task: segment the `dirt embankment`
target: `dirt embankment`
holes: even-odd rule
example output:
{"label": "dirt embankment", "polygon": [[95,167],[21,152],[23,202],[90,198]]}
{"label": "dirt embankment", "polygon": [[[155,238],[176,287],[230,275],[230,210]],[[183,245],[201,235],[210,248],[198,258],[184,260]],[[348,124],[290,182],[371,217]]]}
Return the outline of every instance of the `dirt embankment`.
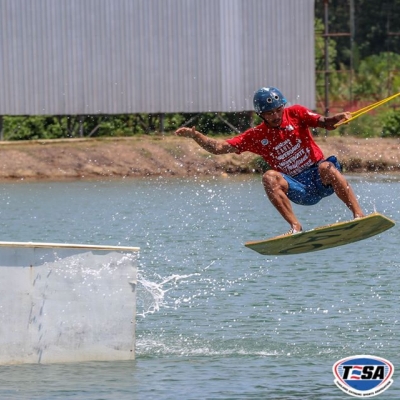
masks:
{"label": "dirt embankment", "polygon": [[[172,176],[218,175],[229,173],[249,173],[257,171],[256,157],[249,153],[238,155],[234,154],[214,156],[201,149],[193,140],[171,136],[141,136],[132,138],[82,139],[73,139],[44,141],[0,142],[0,180],[52,180],[119,177]],[[315,138],[326,156],[337,155],[347,172],[400,171],[400,139],[383,139],[377,138],[365,139],[346,137]]]}

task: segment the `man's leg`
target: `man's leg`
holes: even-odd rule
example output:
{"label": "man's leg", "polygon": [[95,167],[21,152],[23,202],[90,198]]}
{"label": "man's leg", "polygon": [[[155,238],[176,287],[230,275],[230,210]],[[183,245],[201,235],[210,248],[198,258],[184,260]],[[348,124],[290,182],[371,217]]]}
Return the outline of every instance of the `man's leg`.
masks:
{"label": "man's leg", "polygon": [[271,202],[282,216],[290,225],[293,230],[298,232],[302,230],[301,225],[294,213],[292,206],[287,194],[289,188],[288,183],[283,177],[281,173],[273,170],[270,170],[264,173],[262,180],[265,191],[268,197]]}
{"label": "man's leg", "polygon": [[352,211],[354,218],[363,217],[364,214],[353,191],[351,187],[347,181],[341,173],[332,163],[328,161],[323,161],[319,166],[319,171],[321,178],[323,184],[332,186],[337,196],[345,203],[348,208]]}

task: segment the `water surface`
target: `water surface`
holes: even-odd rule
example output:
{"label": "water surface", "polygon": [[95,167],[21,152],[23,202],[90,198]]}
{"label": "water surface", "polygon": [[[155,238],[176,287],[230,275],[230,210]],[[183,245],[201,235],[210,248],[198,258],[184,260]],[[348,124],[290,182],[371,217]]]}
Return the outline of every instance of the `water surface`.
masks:
{"label": "water surface", "polygon": [[[141,250],[138,292],[137,344],[135,361],[73,364],[0,366],[0,397],[10,399],[297,399],[351,399],[333,384],[332,366],[338,359],[357,354],[369,354],[387,358],[397,368],[400,364],[398,280],[400,276],[398,256],[399,226],[373,238],[338,248],[296,256],[262,256],[244,247],[244,242],[273,236],[287,231],[288,227],[266,199],[259,177],[246,176],[237,178],[123,180],[38,183],[12,183],[0,185],[0,240],[75,243],[105,245],[139,246]],[[400,181],[394,176],[348,177],[367,213],[377,210],[399,222]],[[351,219],[351,213],[334,195],[312,207],[294,206],[305,229]],[[400,399],[400,382],[394,374],[394,384],[380,398]]]}

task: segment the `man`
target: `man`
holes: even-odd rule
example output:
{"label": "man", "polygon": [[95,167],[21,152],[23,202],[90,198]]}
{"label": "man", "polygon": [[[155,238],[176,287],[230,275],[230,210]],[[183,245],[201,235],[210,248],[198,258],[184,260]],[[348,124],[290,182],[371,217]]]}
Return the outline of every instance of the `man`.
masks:
{"label": "man", "polygon": [[325,117],[315,113],[300,105],[285,107],[287,101],[278,89],[271,87],[264,87],[255,92],[253,102],[255,111],[261,118],[263,122],[254,128],[250,128],[238,136],[225,140],[219,140],[210,138],[195,130],[195,127],[189,128],[184,127],[177,130],[176,135],[194,139],[201,147],[213,154],[241,153],[245,151],[249,151],[259,155],[266,161],[271,168],[263,174],[262,181],[268,198],[290,226],[289,234],[297,233],[302,231],[302,226],[293,211],[291,201],[297,204],[306,205],[314,205],[323,198],[334,193],[343,201],[353,214],[354,218],[364,217],[363,212],[352,189],[342,174],[340,165],[334,155],[325,159],[322,151],[314,141],[309,128],[319,127],[329,130],[334,130],[337,123],[350,118],[350,113],[344,112],[329,117]]}

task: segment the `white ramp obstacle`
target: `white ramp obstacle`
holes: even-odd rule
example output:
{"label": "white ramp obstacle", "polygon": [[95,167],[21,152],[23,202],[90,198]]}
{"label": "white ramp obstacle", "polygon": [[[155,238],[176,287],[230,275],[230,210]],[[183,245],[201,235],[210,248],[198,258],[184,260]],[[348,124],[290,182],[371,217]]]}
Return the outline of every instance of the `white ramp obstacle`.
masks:
{"label": "white ramp obstacle", "polygon": [[75,362],[99,360],[129,360],[135,358],[136,278],[139,247],[96,246],[67,244],[0,242],[0,364],[33,363]]}

